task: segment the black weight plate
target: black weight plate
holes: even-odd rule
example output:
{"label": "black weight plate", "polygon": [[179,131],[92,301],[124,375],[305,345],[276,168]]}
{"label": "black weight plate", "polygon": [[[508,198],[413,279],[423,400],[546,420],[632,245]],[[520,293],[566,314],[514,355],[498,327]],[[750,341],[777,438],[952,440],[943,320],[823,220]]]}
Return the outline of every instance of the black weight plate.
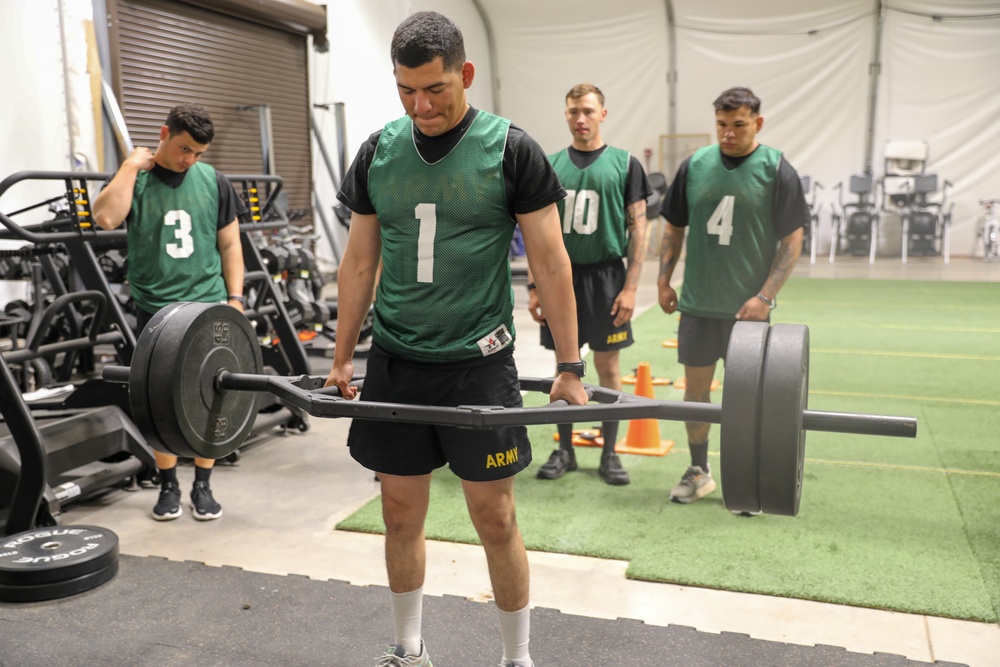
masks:
{"label": "black weight plate", "polygon": [[808,387],[809,344],[808,329],[805,325],[775,324],[772,329],[768,342],[763,377],[760,410],[759,491],[761,510],[765,513],[794,516],[798,513],[803,475],[805,432],[803,428],[803,413],[807,409]]}
{"label": "black weight plate", "polygon": [[252,428],[259,408],[260,393],[247,391],[218,391],[215,386],[218,374],[222,369],[235,373],[260,374],[263,366],[259,342],[253,327],[240,311],[223,304],[185,303],[166,321],[152,353],[149,374],[159,391],[149,393],[150,409],[156,430],[171,450],[182,456],[218,459],[227,456],[242,444]]}
{"label": "black weight plate", "polygon": [[28,585],[14,585],[0,584],[0,602],[36,602],[56,599],[89,591],[105,583],[114,577],[118,570],[118,563],[117,559],[100,569],[66,581]]}
{"label": "black weight plate", "polygon": [[758,490],[759,424],[762,376],[771,326],[766,322],[738,322],[733,328],[725,361],[720,432],[721,479],[724,503],[731,511],[756,513],[761,510]]}
{"label": "black weight plate", "polygon": [[[7,536],[0,545],[0,588],[24,591],[33,586],[41,594],[50,587],[58,589],[59,585],[89,577],[117,564],[118,554],[118,538],[112,531],[98,527],[81,525],[68,525],[34,529]],[[71,593],[59,593],[55,597]]]}
{"label": "black weight plate", "polygon": [[149,394],[152,388],[150,383],[149,366],[152,355],[165,320],[180,307],[179,303],[164,307],[154,315],[138,337],[130,365],[129,380],[129,400],[133,421],[149,445],[155,449],[166,453],[176,455],[163,440],[156,429],[153,417],[150,411]]}

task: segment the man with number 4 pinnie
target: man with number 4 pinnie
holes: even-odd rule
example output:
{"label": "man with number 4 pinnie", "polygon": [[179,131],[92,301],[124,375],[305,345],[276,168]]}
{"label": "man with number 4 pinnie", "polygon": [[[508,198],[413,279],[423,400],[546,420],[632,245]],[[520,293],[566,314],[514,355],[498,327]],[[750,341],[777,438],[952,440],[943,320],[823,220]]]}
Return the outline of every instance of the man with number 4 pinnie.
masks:
{"label": "man with number 4 pinnie", "polygon": [[[159,132],[159,143],[155,152],[136,146],[93,203],[94,219],[102,229],[114,229],[127,222],[128,283],[138,309],[136,331],[140,333],[159,309],[178,302],[224,302],[243,312],[244,265],[238,219],[242,209],[240,200],[225,175],[200,160],[214,138],[214,126],[208,113],[198,105],[182,105],[172,108]],[[152,513],[154,520],[172,520],[182,515],[180,490],[176,473],[177,457],[158,450],[155,454],[162,490]],[[195,458],[195,480],[191,494],[191,509],[197,520],[214,520],[222,515],[222,508],[213,496],[208,480],[215,460]]]}
{"label": "man with number 4 pinnie", "polygon": [[[659,304],[666,313],[681,312],[678,334],[678,361],[685,367],[685,401],[710,402],[710,387],[719,358],[724,360],[734,324],[738,321],[768,321],[779,291],[791,273],[801,251],[803,228],[809,221],[809,211],[798,175],[779,150],[758,143],[757,136],[763,125],[760,99],[747,87],[734,87],[723,92],[714,102],[718,146],[705,146],[681,164],[670,188],[663,209],[668,222],[662,239],[658,289]],[[670,494],[672,502],[691,503],[714,491],[715,483],[707,462],[709,423],[685,422],[692,462]],[[687,251],[680,300],[669,283],[685,242]]]}

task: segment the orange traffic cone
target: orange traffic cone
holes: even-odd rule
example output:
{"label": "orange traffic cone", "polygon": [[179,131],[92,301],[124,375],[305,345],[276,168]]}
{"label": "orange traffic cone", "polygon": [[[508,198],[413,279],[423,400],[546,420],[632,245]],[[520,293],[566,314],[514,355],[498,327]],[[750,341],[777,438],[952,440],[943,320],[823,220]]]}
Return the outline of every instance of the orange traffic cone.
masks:
{"label": "orange traffic cone", "polygon": [[[660,440],[658,422],[655,418],[630,420],[626,438],[616,443],[615,452],[655,456],[663,456],[671,450],[674,445],[673,440]],[[646,362],[640,362],[637,371],[637,377],[635,394],[649,398],[654,397],[650,364]]]}

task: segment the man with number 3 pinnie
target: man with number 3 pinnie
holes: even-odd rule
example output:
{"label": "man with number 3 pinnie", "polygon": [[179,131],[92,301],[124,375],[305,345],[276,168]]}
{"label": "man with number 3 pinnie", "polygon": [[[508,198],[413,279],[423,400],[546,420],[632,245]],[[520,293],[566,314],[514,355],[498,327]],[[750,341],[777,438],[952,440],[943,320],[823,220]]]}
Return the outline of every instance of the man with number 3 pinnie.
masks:
{"label": "man with number 3 pinnie", "polygon": [[[140,333],[159,309],[178,302],[224,302],[243,312],[244,265],[238,219],[242,204],[226,176],[200,160],[214,138],[214,126],[208,113],[198,105],[182,105],[172,108],[159,132],[159,143],[155,152],[136,146],[92,204],[95,222],[103,229],[114,229],[127,221],[128,283],[138,310],[136,331]],[[154,451],[162,489],[152,518],[163,521],[182,516],[181,495],[176,473],[177,457],[160,451]],[[222,515],[222,508],[213,496],[208,480],[215,460],[195,458],[195,480],[191,495],[191,509],[197,520],[214,520]]]}

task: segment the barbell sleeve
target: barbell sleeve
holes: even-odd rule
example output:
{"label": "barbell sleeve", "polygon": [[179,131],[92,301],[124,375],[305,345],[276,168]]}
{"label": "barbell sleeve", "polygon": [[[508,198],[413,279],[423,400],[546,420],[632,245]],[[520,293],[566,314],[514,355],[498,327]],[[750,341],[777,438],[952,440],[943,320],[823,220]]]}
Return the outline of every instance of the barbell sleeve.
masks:
{"label": "barbell sleeve", "polygon": [[907,437],[916,437],[917,429],[917,418],[896,416],[818,411],[806,410],[803,414],[803,429],[807,430],[880,436]]}
{"label": "barbell sleeve", "polygon": [[102,370],[102,379],[109,382],[129,384],[129,380],[130,368],[125,366],[105,366]]}

